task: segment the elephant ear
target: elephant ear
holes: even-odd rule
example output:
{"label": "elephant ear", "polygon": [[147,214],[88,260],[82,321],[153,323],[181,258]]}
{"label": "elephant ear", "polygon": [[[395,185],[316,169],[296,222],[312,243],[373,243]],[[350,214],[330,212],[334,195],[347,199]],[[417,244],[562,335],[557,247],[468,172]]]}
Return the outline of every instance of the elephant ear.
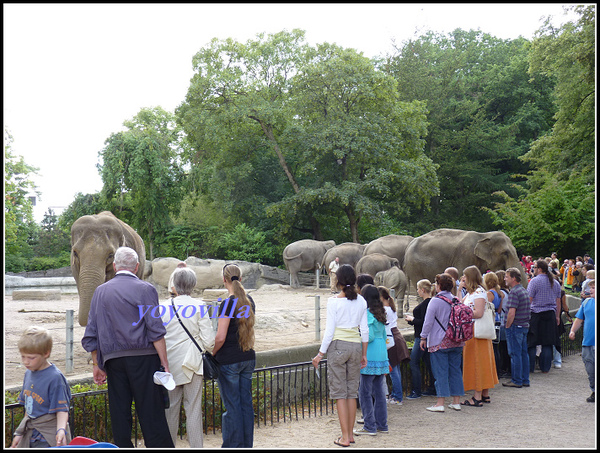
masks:
{"label": "elephant ear", "polygon": [[476,256],[482,260],[487,263],[492,263],[492,252],[493,254],[492,246],[492,242],[490,238],[485,238],[478,241],[475,247],[474,252],[475,256]]}

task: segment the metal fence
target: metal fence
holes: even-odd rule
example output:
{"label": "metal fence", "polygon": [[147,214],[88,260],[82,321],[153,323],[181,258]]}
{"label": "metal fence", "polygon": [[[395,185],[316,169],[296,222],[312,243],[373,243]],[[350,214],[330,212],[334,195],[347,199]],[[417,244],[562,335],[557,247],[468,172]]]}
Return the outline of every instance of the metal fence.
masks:
{"label": "metal fence", "polygon": [[[319,363],[320,378],[317,378],[315,370],[311,362],[306,362],[267,367],[254,370],[252,389],[256,428],[264,426],[334,413],[334,401],[328,396],[326,359]],[[99,441],[112,441],[107,389],[99,390],[73,394],[69,422],[72,435],[89,437]],[[216,381],[204,381],[203,396],[203,418],[202,425],[204,433],[215,432],[221,427],[221,416],[224,410]],[[7,404],[5,408],[5,445],[9,447],[12,434],[23,416],[23,406],[16,404]],[[577,332],[575,342],[568,339],[570,324],[566,324],[567,332],[561,336],[562,356],[575,355],[580,352],[583,333],[583,328]],[[401,370],[403,394],[408,394],[412,390],[409,363],[401,363]],[[134,426],[133,436],[137,444],[142,438],[134,407],[132,411]],[[428,388],[433,380],[422,362],[422,388]],[[182,438],[188,427],[182,406],[180,414],[179,434]]]}

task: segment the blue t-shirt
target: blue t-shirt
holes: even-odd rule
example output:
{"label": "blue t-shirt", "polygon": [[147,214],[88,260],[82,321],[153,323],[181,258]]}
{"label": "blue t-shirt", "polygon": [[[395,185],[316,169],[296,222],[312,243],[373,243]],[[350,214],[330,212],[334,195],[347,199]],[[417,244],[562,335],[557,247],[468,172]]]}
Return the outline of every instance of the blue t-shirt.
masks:
{"label": "blue t-shirt", "polygon": [[583,331],[583,339],[582,346],[595,346],[595,298],[588,298],[582,302],[581,306],[576,314],[576,318],[584,320]]}
{"label": "blue t-shirt", "polygon": [[54,364],[50,364],[50,366],[42,370],[34,371],[26,370],[24,378],[23,387],[18,399],[18,403],[24,406],[27,414],[33,419],[45,414],[50,414],[58,412],[68,412],[70,403],[71,395],[70,388],[65,377]]}

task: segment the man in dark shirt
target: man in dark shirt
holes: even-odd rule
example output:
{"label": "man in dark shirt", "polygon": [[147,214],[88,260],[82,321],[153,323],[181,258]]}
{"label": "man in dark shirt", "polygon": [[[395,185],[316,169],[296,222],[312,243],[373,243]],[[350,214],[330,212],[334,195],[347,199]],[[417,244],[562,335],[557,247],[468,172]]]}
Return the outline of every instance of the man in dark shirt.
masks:
{"label": "man in dark shirt", "polygon": [[521,272],[515,268],[509,268],[505,274],[505,283],[510,289],[507,299],[506,338],[508,351],[511,361],[511,381],[503,383],[503,386],[520,388],[524,386],[528,387],[530,385],[529,376],[529,358],[527,341],[527,337],[529,326],[529,322],[531,315],[530,304],[531,304],[528,292],[521,284]]}

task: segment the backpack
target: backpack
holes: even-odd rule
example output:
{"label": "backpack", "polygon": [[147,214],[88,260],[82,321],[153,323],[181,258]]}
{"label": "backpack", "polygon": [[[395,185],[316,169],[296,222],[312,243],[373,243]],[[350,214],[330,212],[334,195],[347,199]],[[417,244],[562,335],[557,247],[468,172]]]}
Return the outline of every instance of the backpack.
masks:
{"label": "backpack", "polygon": [[[463,304],[455,297],[451,300],[444,296],[438,294],[437,296],[451,305],[451,310],[448,324],[446,331],[445,338],[447,338],[453,342],[458,343],[464,342],[473,338],[474,334],[473,312],[471,308]],[[443,330],[443,326],[436,317],[436,320]]]}

